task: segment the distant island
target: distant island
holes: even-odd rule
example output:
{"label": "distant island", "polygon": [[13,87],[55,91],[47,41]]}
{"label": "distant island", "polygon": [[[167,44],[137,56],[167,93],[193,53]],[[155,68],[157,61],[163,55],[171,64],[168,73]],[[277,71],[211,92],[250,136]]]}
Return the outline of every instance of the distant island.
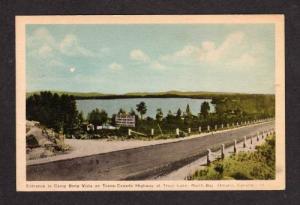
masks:
{"label": "distant island", "polygon": [[[56,91],[49,91],[52,93],[58,93],[56,94],[61,95],[65,94],[68,95],[72,95],[77,99],[82,99],[80,100],[89,99],[114,99],[137,98],[185,98],[204,99],[216,97],[235,96],[253,96],[251,97],[260,96],[274,96],[274,94],[261,94],[245,93],[223,92],[217,92],[195,91],[177,91],[155,92],[133,92],[122,94],[107,94],[96,92],[78,92]],[[25,97],[29,97],[35,94],[38,94],[43,91],[37,91],[33,92],[27,92]]]}

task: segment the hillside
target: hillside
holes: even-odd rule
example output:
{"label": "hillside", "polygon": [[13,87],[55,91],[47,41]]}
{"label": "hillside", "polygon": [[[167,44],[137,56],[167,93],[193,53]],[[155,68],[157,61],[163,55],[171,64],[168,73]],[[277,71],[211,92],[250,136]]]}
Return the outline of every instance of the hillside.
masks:
{"label": "hillside", "polygon": [[[174,97],[181,98],[185,97],[202,99],[207,98],[209,98],[221,96],[238,96],[236,95],[245,96],[262,96],[264,95],[273,96],[273,94],[254,94],[244,93],[222,92],[216,92],[194,91],[179,91],[173,90],[175,91],[157,92],[133,92],[122,94],[107,94],[96,92],[77,92],[55,91],[50,91],[50,92],[59,94],[60,95],[64,94],[71,95],[75,96],[76,99],[111,99],[132,98],[161,98]],[[26,98],[35,94],[38,94],[42,91],[37,91],[35,92],[27,92],[26,94]]]}

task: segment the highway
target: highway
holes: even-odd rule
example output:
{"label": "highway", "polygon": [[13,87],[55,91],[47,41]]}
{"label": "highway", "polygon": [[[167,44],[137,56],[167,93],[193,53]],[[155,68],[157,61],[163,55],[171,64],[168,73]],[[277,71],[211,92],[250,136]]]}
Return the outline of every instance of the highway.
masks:
{"label": "highway", "polygon": [[41,164],[27,165],[27,180],[32,181],[48,181],[57,180],[61,181],[68,180],[145,180],[171,172],[205,155],[207,149],[210,148],[212,149],[219,148],[221,144],[231,145],[235,139],[242,140],[244,136],[254,136],[258,132],[269,130],[275,127],[273,121],[238,128],[221,132],[213,133],[208,133],[207,135],[175,142],[166,143],[147,146],[105,153],[97,154],[90,156],[81,157],[50,162]]}

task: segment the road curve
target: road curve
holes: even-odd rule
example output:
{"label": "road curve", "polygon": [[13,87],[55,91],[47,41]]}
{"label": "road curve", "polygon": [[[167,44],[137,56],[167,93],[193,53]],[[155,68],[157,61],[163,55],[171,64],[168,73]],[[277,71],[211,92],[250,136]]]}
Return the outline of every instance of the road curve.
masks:
{"label": "road curve", "polygon": [[177,169],[191,162],[204,155],[207,148],[214,148],[218,147],[223,143],[228,144],[232,144],[234,139],[242,140],[244,136],[252,136],[259,132],[268,130],[274,128],[274,121],[265,123],[242,127],[238,129],[229,130],[224,132],[214,133],[205,136],[174,142],[147,146],[130,149],[98,154],[94,155],[39,164],[31,165],[27,165],[27,181],[51,181],[60,180],[58,181],[71,180],[143,180],[155,176],[162,175]]}

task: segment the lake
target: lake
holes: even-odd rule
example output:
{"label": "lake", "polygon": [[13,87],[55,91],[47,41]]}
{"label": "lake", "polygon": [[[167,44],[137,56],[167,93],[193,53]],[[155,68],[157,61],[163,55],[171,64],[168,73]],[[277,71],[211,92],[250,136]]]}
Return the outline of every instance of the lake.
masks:
{"label": "lake", "polygon": [[131,98],[127,99],[100,99],[80,100],[76,100],[78,110],[83,112],[85,118],[89,112],[96,108],[103,109],[109,114],[107,115],[111,117],[112,114],[116,114],[119,110],[121,108],[128,112],[132,109],[134,109],[138,115],[138,113],[136,110],[136,105],[143,101],[146,103],[147,108],[147,112],[144,116],[149,116],[155,118],[157,108],[161,108],[165,117],[170,109],[175,115],[179,107],[184,112],[188,103],[191,111],[195,116],[200,112],[200,108],[201,104],[205,101],[209,102],[210,106],[210,111],[214,113],[214,105],[211,104],[211,99],[202,99],[180,98]]}

